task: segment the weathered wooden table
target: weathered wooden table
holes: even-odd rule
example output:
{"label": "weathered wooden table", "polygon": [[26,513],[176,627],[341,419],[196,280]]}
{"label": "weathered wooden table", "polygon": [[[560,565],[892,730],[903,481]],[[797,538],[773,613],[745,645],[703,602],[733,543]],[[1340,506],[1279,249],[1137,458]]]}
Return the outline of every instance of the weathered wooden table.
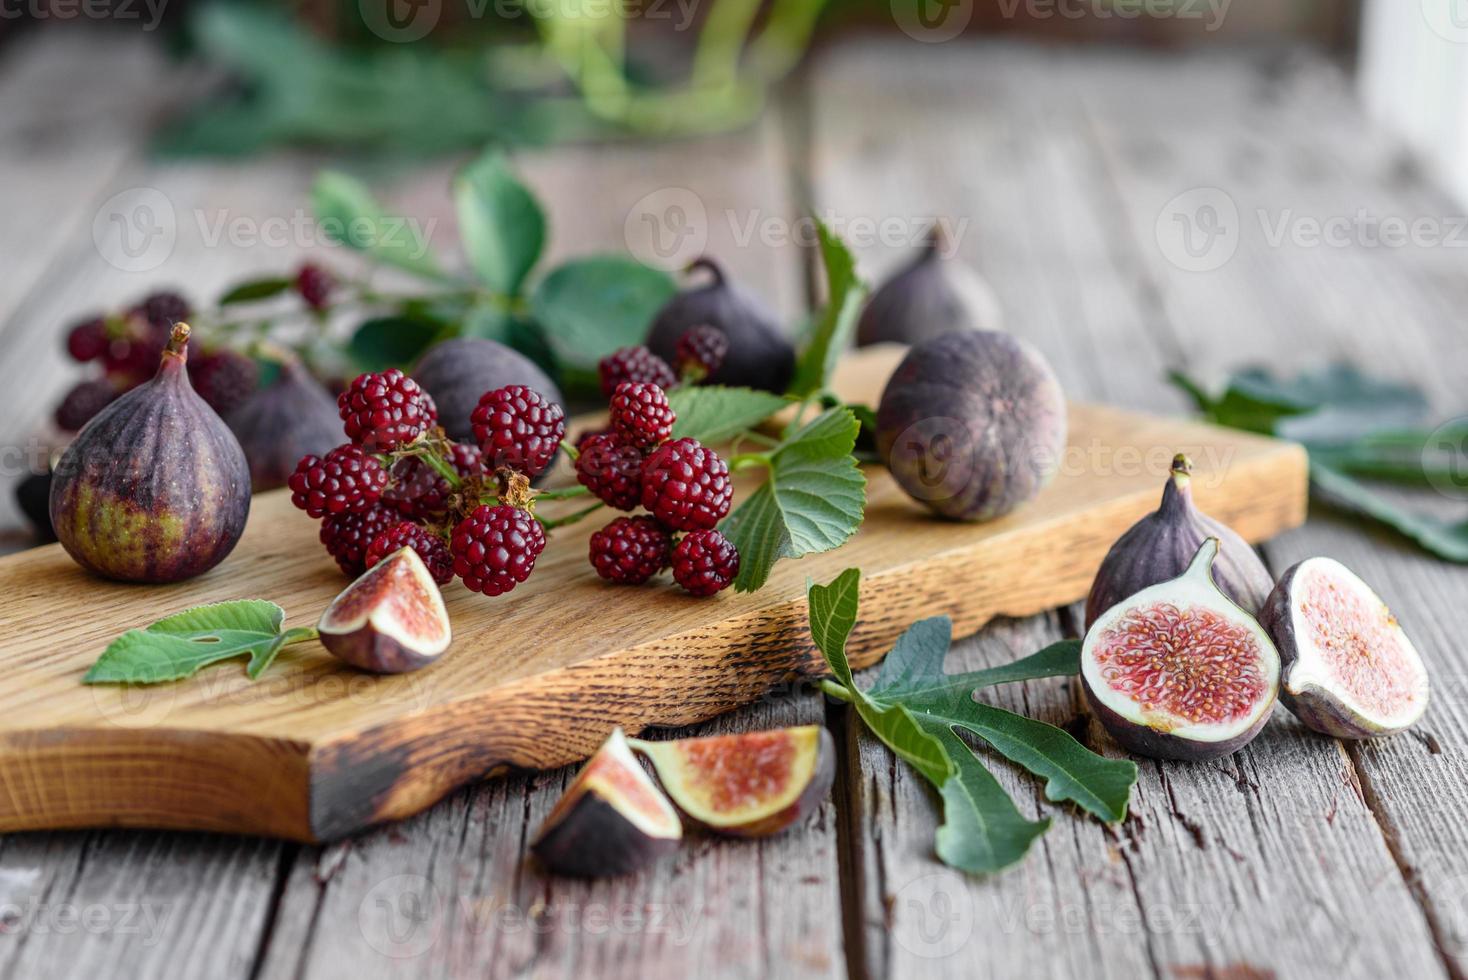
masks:
{"label": "weathered wooden table", "polygon": [[[13,977],[686,976],[1462,977],[1468,970],[1468,802],[1462,637],[1468,636],[1468,571],[1427,558],[1393,537],[1321,515],[1263,549],[1276,571],[1307,554],[1333,554],[1378,586],[1417,637],[1434,673],[1434,705],[1417,731],[1379,744],[1348,745],[1308,734],[1281,710],[1261,737],[1236,756],[1202,766],[1143,762],[1131,819],[1113,830],[1065,811],[1018,869],[986,880],[966,879],[932,858],[936,803],[922,781],[860,730],[852,715],[806,688],[781,690],[701,731],[824,721],[843,750],[837,790],[818,815],[797,831],[757,844],[697,838],[672,861],[634,878],[587,884],[547,877],[525,860],[526,841],[572,774],[514,775],[465,790],[417,818],[320,849],[255,839],[140,832],[33,833],[0,839],[0,970]],[[1468,377],[1468,264],[1448,246],[1375,247],[1358,232],[1331,246],[1293,233],[1313,220],[1398,217],[1437,223],[1450,243],[1459,212],[1364,123],[1339,70],[1309,53],[1176,56],[890,39],[840,42],[821,52],[760,126],[735,136],[667,146],[571,147],[518,154],[518,165],[549,206],[555,256],[625,246],[627,229],[671,200],[699,211],[708,249],[792,316],[807,304],[812,256],[790,221],[812,205],[856,246],[868,275],[887,270],[934,215],[962,222],[961,252],[998,286],[1013,330],[1042,347],[1074,396],[1165,412],[1186,408],[1160,378],[1168,365],[1211,374],[1256,359],[1291,369],[1343,356],[1425,386],[1444,415],[1464,411]],[[231,280],[298,262],[305,242],[251,241],[250,230],[297,216],[319,157],[287,153],[238,163],[157,163],[143,154],[145,135],[190,87],[146,45],[124,35],[45,31],[0,50],[0,421],[10,474],[67,379],[57,331],[74,316],[170,282],[203,299]],[[157,189],[176,214],[177,241],[158,267],[129,273],[102,259],[93,223],[115,193]],[[967,668],[1006,660],[1077,630],[1075,608],[992,625],[954,653]],[[1052,679],[997,689],[992,696],[1115,754],[1071,682]],[[446,162],[398,173],[389,197],[408,214],[448,216]],[[1050,813],[1035,780],[989,760],[1027,814]]]}

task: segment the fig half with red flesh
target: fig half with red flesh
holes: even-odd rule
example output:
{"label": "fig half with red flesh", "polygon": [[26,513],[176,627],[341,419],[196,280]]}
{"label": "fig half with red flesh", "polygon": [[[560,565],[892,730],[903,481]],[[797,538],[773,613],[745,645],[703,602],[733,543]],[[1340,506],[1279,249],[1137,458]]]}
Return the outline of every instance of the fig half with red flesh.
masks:
{"label": "fig half with red flesh", "polygon": [[654,742],[634,740],[634,747],[650,759],[666,792],[686,815],[714,832],[745,837],[767,836],[784,829],[814,810],[828,794],[835,775],[834,746],[829,733],[819,724],[761,732]]}
{"label": "fig half with red flesh", "polygon": [[586,878],[632,873],[674,850],[683,836],[680,817],[633,754],[619,727],[588,761],[569,788],[551,810],[530,849],[552,871]]}
{"label": "fig half with red flesh", "polygon": [[1209,571],[1220,547],[1217,538],[1207,538],[1182,576],[1150,587],[1111,607],[1088,629],[1080,656],[1083,688],[1097,718],[1119,744],[1133,753],[1157,758],[1201,761],[1229,755],[1248,743],[1264,725],[1279,692],[1280,656],[1261,624],[1220,591]]}
{"label": "fig half with red flesh", "polygon": [[317,624],[321,642],[335,656],[358,668],[380,673],[400,673],[415,670],[435,661],[449,646],[451,639],[450,621],[437,584],[415,550],[407,546],[391,554],[360,576],[332,601]]}
{"label": "fig half with red flesh", "polygon": [[1428,704],[1429,680],[1422,659],[1384,602],[1367,584],[1338,561],[1317,556],[1297,563],[1283,574],[1261,611],[1261,621],[1277,645],[1284,665],[1281,700],[1302,723],[1320,733],[1348,740],[1400,733],[1421,718]]}

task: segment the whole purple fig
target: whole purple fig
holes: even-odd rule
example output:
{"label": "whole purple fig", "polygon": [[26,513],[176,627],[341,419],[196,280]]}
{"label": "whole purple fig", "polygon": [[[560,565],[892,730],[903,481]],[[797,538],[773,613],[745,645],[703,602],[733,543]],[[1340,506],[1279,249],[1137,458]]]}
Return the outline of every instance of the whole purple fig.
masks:
{"label": "whole purple fig", "polygon": [[884,342],[915,344],[956,330],[999,330],[1003,324],[1002,308],[990,284],[955,258],[944,257],[949,245],[941,227],[935,227],[917,258],[886,281],[873,293],[859,320],[856,331],[857,345],[864,346]]}
{"label": "whole purple fig", "polygon": [[294,357],[283,363],[277,377],[270,385],[256,392],[226,417],[225,421],[238,439],[248,461],[253,491],[259,492],[284,486],[301,457],[308,454],[322,456],[343,441],[343,429],[335,399]]}
{"label": "whole purple fig", "polygon": [[782,393],[788,386],[794,371],[796,353],[772,313],[761,300],[729,279],[719,264],[705,256],[690,264],[689,270],[706,270],[712,278],[707,284],[682,291],[668,301],[654,318],[646,343],[651,350],[670,365],[679,362],[678,342],[694,327],[710,326],[725,334],[728,349],[721,364],[704,379],[708,384],[748,387]]}
{"label": "whole purple fig", "polygon": [[176,582],[206,572],[230,553],[243,531],[250,506],[250,478],[245,454],[227,426],[191,387],[186,370],[188,324],[174,324],[154,378],[116,399],[87,424],[63,454],[54,474],[48,505],[56,535],[73,560],[100,575],[125,581],[155,583]]}
{"label": "whole purple fig", "polygon": [[1111,548],[1097,572],[1086,605],[1085,622],[1087,629],[1111,606],[1155,584],[1175,578],[1185,570],[1203,542],[1210,537],[1220,539],[1220,552],[1211,569],[1214,580],[1226,595],[1250,614],[1257,614],[1273,587],[1273,580],[1258,555],[1235,531],[1198,510],[1193,501],[1190,487],[1192,464],[1186,455],[1175,455],[1159,508],[1133,525]]}
{"label": "whole purple fig", "polygon": [[471,443],[475,441],[470,417],[484,394],[509,385],[520,385],[533,389],[564,409],[565,401],[558,387],[535,363],[514,349],[493,340],[482,338],[456,338],[436,343],[425,352],[410,373],[413,378],[432,398],[438,410],[439,422],[453,441]]}

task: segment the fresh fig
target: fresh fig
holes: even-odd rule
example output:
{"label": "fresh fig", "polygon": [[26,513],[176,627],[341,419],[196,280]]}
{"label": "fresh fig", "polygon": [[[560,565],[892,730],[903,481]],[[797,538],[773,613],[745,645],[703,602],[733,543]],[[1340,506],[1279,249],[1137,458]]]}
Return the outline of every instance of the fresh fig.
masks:
{"label": "fresh fig", "polygon": [[323,456],[342,441],[342,425],[335,399],[296,359],[292,358],[281,365],[278,375],[270,385],[256,392],[226,417],[226,422],[239,440],[249,464],[252,487],[256,493],[284,486],[301,457],[309,454]]}
{"label": "fresh fig", "polygon": [[859,347],[888,341],[913,345],[958,330],[1000,330],[1003,324],[1002,310],[995,292],[987,282],[958,260],[944,256],[949,247],[941,227],[935,227],[917,257],[885,282],[873,293],[858,322],[856,335]]}
{"label": "fresh fig", "polygon": [[1086,603],[1085,624],[1087,629],[1111,606],[1148,587],[1182,574],[1203,542],[1212,536],[1220,541],[1220,554],[1213,567],[1213,578],[1223,592],[1246,611],[1256,615],[1274,583],[1261,559],[1244,539],[1222,523],[1199,511],[1192,500],[1191,485],[1192,464],[1185,454],[1175,455],[1158,509],[1137,522],[1116,541],[1104,559],[1096,575]]}
{"label": "fresh fig", "polygon": [[113,401],[82,429],[57,464],[49,497],[50,514],[57,537],[76,562],[99,574],[124,581],[167,583],[196,576],[215,566],[233,549],[243,531],[251,502],[248,464],[239,443],[218,415],[192,390],[186,371],[188,324],[175,324],[154,377]]}
{"label": "fresh fig", "polygon": [[49,508],[49,494],[53,475],[48,471],[44,473],[34,473],[26,476],[15,486],[15,499],[21,511],[33,527],[37,539],[42,542],[48,542],[56,540],[50,521]]}
{"label": "fresh fig", "polygon": [[962,331],[927,340],[912,348],[889,380],[877,410],[878,452],[905,493],[940,515],[960,520],[981,521],[999,517],[1037,495],[1057,473],[1065,445],[1067,420],[1064,395],[1050,366],[1033,346],[1010,335],[991,331]]}
{"label": "fresh fig", "polygon": [[470,417],[483,394],[509,385],[523,385],[539,392],[565,410],[565,401],[559,389],[536,364],[516,350],[492,340],[479,338],[459,338],[440,342],[428,348],[410,374],[432,398],[438,409],[439,422],[454,441],[475,443]]}
{"label": "fresh fig", "polygon": [[633,746],[650,759],[666,792],[687,816],[717,833],[746,837],[766,836],[782,830],[813,811],[828,794],[835,775],[835,750],[830,734],[820,725],[811,725],[763,732],[654,742],[635,740]]}
{"label": "fresh fig", "polygon": [[1384,602],[1366,583],[1339,562],[1322,556],[1300,561],[1285,572],[1264,603],[1259,619],[1278,647],[1283,663],[1282,701],[1303,724],[1320,733],[1344,739],[1379,737],[1403,731],[1423,716],[1429,699],[1428,676],[1422,659]]}
{"label": "fresh fig", "polygon": [[410,546],[395,551],[357,578],[331,602],[316,626],[322,643],[334,656],[358,668],[378,673],[404,673],[424,667],[438,658],[451,644],[450,622],[438,587],[429,569]]}
{"label": "fresh fig", "polygon": [[552,871],[584,877],[598,877],[630,873],[675,850],[683,834],[678,814],[632,753],[619,727],[588,761],[569,788],[551,810],[530,849]]}
{"label": "fresh fig", "polygon": [[1217,538],[1207,538],[1181,576],[1149,587],[1107,610],[1086,633],[1081,654],[1081,676],[1086,697],[1099,720],[1117,742],[1131,752],[1157,758],[1202,761],[1231,754],[1249,742],[1265,724],[1279,691],[1280,656],[1263,627],[1220,590],[1209,573],[1220,548]]}
{"label": "fresh fig", "polygon": [[717,261],[704,256],[691,264],[689,270],[706,270],[712,278],[707,284],[680,292],[666,303],[654,318],[646,343],[651,350],[670,365],[679,362],[678,342],[693,328],[707,326],[720,330],[727,339],[727,351],[720,366],[705,377],[708,384],[748,387],[782,393],[788,387],[794,371],[796,353],[772,313],[761,300],[729,279]]}

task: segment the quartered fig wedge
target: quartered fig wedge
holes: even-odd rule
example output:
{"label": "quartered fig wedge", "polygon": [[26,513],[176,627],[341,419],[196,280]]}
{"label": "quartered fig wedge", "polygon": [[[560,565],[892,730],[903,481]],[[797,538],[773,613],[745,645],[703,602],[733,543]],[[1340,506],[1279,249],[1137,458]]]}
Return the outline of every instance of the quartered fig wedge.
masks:
{"label": "quartered fig wedge", "polygon": [[333,600],[317,624],[321,642],[333,655],[358,668],[380,673],[400,673],[418,669],[436,660],[448,647],[452,638],[449,620],[438,586],[416,551],[405,546],[366,571]]}
{"label": "quartered fig wedge", "polygon": [[1105,611],[1087,631],[1081,654],[1081,675],[1085,694],[1098,719],[1118,743],[1131,752],[1157,758],[1203,761],[1228,755],[1247,744],[1265,724],[1279,691],[1280,657],[1264,628],[1219,589],[1209,572],[1220,547],[1217,538],[1206,539],[1182,576],[1147,588]]}
{"label": "quartered fig wedge", "polygon": [[616,728],[585,766],[548,815],[531,850],[550,870],[569,875],[596,877],[630,873],[675,850],[683,834],[679,816],[633,754],[622,731]]}
{"label": "quartered fig wedge", "polygon": [[1429,680],[1422,659],[1384,602],[1367,584],[1338,561],[1317,556],[1297,563],[1285,572],[1265,603],[1260,620],[1277,645],[1284,665],[1281,700],[1300,721],[1313,730],[1339,738],[1354,739],[1383,736],[1403,731],[1421,718],[1428,704]]}
{"label": "quartered fig wedge", "polygon": [[666,792],[686,815],[711,830],[728,835],[754,837],[777,833],[813,811],[828,794],[835,774],[834,745],[828,732],[818,724],[754,733],[652,742],[634,740],[634,747],[650,759]]}

